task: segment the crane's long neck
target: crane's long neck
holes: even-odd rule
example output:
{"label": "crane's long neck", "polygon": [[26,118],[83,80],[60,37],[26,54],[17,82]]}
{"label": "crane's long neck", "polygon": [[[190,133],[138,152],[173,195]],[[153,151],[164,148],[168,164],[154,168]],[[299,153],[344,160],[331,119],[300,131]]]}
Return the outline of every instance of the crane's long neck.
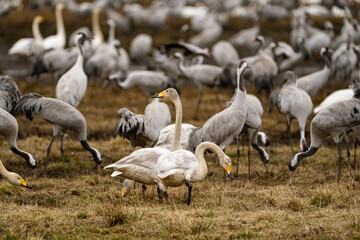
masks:
{"label": "crane's long neck", "polygon": [[83,51],[81,47],[81,45],[79,41],[78,41],[75,43],[77,48],[78,54],[76,62],[74,66],[78,66],[83,67]]}
{"label": "crane's long neck", "polygon": [[198,160],[198,169],[196,173],[193,177],[192,181],[199,181],[203,180],[206,176],[208,171],[207,165],[204,157],[204,153],[206,149],[210,149],[214,151],[218,156],[220,161],[222,161],[222,157],[224,154],[220,147],[213,143],[209,142],[204,142],[200,144],[199,144],[196,149],[195,152],[196,159]]}
{"label": "crane's long neck", "polygon": [[178,98],[174,100],[173,103],[175,107],[176,114],[175,125],[175,131],[172,143],[170,150],[173,151],[180,150],[181,148],[181,133],[182,115],[182,104],[180,99],[178,95],[177,97]]}
{"label": "crane's long neck", "polygon": [[40,31],[39,26],[39,21],[38,19],[34,19],[33,23],[32,24],[32,30],[34,38],[38,41],[41,42],[43,41],[43,37]]}
{"label": "crane's long neck", "polygon": [[179,59],[178,66],[179,68],[182,73],[186,73],[186,67],[184,65],[184,60],[183,56],[180,56]]}
{"label": "crane's long neck", "polygon": [[62,13],[62,9],[61,8],[57,8],[56,11],[56,21],[57,31],[57,35],[60,35],[64,37],[65,39],[65,29],[63,19]]}
{"label": "crane's long neck", "polygon": [[103,43],[104,39],[102,32],[100,28],[99,19],[99,11],[98,9],[94,9],[94,14],[92,16],[92,26],[95,37],[96,38],[98,39],[99,43]]}
{"label": "crane's long neck", "polygon": [[1,160],[0,161],[0,176],[1,174],[4,178],[8,178],[7,177],[9,173],[9,171],[7,171],[3,164]]}
{"label": "crane's long neck", "polygon": [[237,88],[238,92],[240,90],[244,92],[245,92],[244,82],[242,77],[244,70],[245,69],[239,69],[237,73]]}
{"label": "crane's long neck", "polygon": [[110,24],[109,26],[109,30],[108,43],[112,44],[111,43],[115,40],[115,24]]}

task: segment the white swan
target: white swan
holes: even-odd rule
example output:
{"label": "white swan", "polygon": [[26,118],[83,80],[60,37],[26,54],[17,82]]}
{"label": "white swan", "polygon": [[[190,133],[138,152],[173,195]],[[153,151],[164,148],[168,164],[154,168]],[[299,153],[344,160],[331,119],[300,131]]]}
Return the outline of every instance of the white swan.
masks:
{"label": "white swan", "polygon": [[[152,148],[145,148],[137,150],[133,152],[128,156],[121,159],[117,162],[109,165],[104,168],[107,169],[112,168],[116,170],[111,176],[113,177],[116,176],[121,175],[126,178],[132,180],[145,184],[155,184],[159,183],[159,179],[157,175],[157,171],[156,166],[158,158],[162,155],[166,153],[170,152],[170,150],[164,148],[158,147]],[[172,151],[178,150],[180,149],[180,145],[182,114],[182,106],[181,101],[178,94],[176,90],[172,88],[169,88],[156,95],[156,97],[161,97],[165,99],[169,99],[175,106],[176,115],[175,126],[176,124],[175,131],[171,148]],[[160,199],[160,193],[159,196]]]}
{"label": "white swan", "polygon": [[7,181],[11,184],[17,186],[21,186],[32,189],[31,188],[31,187],[27,185],[27,184],[19,174],[13,172],[9,172],[4,166],[1,160],[0,161],[0,175],[2,175],[6,181]]}
{"label": "white swan", "polygon": [[216,152],[218,156],[220,161],[220,165],[226,170],[232,180],[233,178],[231,164],[231,159],[222,151],[220,147],[213,143],[209,142],[203,142],[196,147],[195,156],[192,152],[185,150],[179,150],[167,153],[160,156],[157,162],[157,166],[158,176],[161,181],[159,183],[160,192],[166,193],[167,187],[178,187],[184,184],[188,187],[188,193],[187,204],[190,206],[192,185],[189,183],[201,181],[206,177],[207,173],[207,166],[206,162],[204,158],[204,153],[206,149],[210,149]]}
{"label": "white swan", "polygon": [[8,54],[10,55],[17,54],[24,55],[29,57],[34,55],[36,56],[41,54],[43,50],[43,38],[39,29],[39,24],[43,21],[43,17],[41,16],[36,16],[33,20],[32,26],[32,30],[33,38],[22,38],[15,42],[13,46],[8,50]]}
{"label": "white swan", "polygon": [[92,29],[94,34],[94,38],[92,42],[92,45],[95,49],[104,43],[104,39],[100,26],[99,22],[99,18],[100,8],[96,7],[93,9],[92,20]]}
{"label": "white swan", "polygon": [[55,49],[64,48],[66,43],[66,35],[62,14],[62,12],[65,7],[65,3],[60,3],[56,5],[56,22],[57,34],[46,37],[43,42],[43,46],[45,50],[50,49]]}

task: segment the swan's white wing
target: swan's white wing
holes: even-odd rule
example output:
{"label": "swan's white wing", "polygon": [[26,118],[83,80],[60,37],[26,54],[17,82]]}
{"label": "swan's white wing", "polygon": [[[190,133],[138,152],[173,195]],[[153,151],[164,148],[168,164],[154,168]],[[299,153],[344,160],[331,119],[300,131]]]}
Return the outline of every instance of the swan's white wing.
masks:
{"label": "swan's white wing", "polygon": [[194,154],[189,151],[185,150],[177,150],[179,151],[170,152],[159,157],[157,164],[157,169],[159,178],[164,178],[179,171],[183,172],[197,168],[198,164],[198,160],[196,158]]}

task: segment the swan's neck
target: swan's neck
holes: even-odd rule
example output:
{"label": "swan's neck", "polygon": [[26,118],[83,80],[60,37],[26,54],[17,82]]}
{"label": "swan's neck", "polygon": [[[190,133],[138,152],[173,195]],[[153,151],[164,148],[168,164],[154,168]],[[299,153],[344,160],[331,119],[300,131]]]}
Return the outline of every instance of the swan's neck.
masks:
{"label": "swan's neck", "polygon": [[43,37],[41,33],[39,28],[39,24],[38,20],[35,19],[32,24],[32,30],[34,38],[38,41],[41,42],[43,41]]}
{"label": "swan's neck", "polygon": [[222,157],[224,154],[220,147],[213,143],[209,142],[204,142],[200,144],[199,144],[195,152],[195,156],[198,161],[198,169],[194,176],[193,175],[192,181],[194,181],[194,182],[203,180],[206,176],[208,171],[206,162],[204,157],[204,153],[206,149],[210,149],[214,151],[218,156],[220,161],[222,161]]}
{"label": "swan's neck", "polygon": [[1,160],[0,163],[0,176],[1,174],[4,178],[8,178],[7,177],[9,173],[9,171],[7,171],[2,162]]}
{"label": "swan's neck", "polygon": [[102,44],[104,40],[103,35],[100,28],[99,19],[99,11],[94,10],[96,11],[94,13],[92,16],[92,26],[95,37],[94,38],[98,39],[99,43]]}
{"label": "swan's neck", "polygon": [[179,96],[177,98],[173,103],[175,107],[176,114],[175,125],[175,131],[171,147],[171,149],[169,150],[173,151],[180,150],[181,148],[181,133],[182,115],[182,104],[180,99]]}
{"label": "swan's neck", "polygon": [[65,30],[63,19],[62,13],[62,9],[58,9],[60,8],[56,9],[56,21],[57,31],[57,35],[59,35],[64,36],[65,39]]}

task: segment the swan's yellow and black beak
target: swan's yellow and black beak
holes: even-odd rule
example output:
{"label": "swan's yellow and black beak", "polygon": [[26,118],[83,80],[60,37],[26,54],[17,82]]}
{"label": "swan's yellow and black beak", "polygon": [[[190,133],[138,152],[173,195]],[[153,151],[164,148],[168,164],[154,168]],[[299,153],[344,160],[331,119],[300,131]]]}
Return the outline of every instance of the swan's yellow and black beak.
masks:
{"label": "swan's yellow and black beak", "polygon": [[227,165],[226,170],[231,180],[234,180],[234,177],[232,173],[232,169],[231,166]]}
{"label": "swan's yellow and black beak", "polygon": [[165,90],[161,92],[152,96],[152,98],[163,98],[166,92],[166,90]]}
{"label": "swan's yellow and black beak", "polygon": [[123,188],[122,187],[121,192],[122,197],[124,197],[125,193],[125,189]]}
{"label": "swan's yellow and black beak", "polygon": [[31,189],[32,189],[32,187],[28,186],[26,182],[21,178],[20,180],[21,182],[21,186]]}

